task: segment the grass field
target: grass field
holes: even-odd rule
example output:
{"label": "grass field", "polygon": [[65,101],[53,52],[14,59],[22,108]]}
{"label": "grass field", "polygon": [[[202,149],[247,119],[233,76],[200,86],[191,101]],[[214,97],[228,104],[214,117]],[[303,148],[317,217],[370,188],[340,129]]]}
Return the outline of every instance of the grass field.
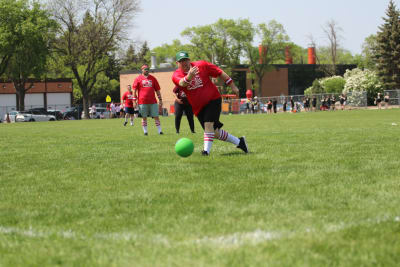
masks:
{"label": "grass field", "polygon": [[[400,109],[265,115],[235,115],[221,117],[225,129],[237,136],[246,135],[251,153],[245,154],[231,144],[214,141],[211,157],[202,157],[202,132],[196,120],[196,134],[191,134],[186,119],[182,120],[181,135],[174,134],[173,117],[162,118],[163,136],[157,135],[153,120],[149,124],[149,136],[144,136],[138,119],[134,127],[122,125],[122,120],[63,121],[59,122],[0,124],[0,266],[310,266],[399,266],[400,255]],[[195,153],[188,158],[178,158],[173,149],[178,137],[189,137],[195,142]]]}

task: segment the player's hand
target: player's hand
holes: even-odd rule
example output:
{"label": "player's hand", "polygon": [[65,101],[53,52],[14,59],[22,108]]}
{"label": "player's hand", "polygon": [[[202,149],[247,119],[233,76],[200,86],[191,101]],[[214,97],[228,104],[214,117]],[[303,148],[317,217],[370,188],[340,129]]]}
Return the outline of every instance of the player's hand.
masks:
{"label": "player's hand", "polygon": [[189,80],[193,80],[191,79],[196,76],[198,73],[199,75],[199,68],[196,66],[192,67],[191,67],[188,73],[188,76]]}
{"label": "player's hand", "polygon": [[183,104],[183,101],[180,99],[176,99],[177,103],[182,104]]}

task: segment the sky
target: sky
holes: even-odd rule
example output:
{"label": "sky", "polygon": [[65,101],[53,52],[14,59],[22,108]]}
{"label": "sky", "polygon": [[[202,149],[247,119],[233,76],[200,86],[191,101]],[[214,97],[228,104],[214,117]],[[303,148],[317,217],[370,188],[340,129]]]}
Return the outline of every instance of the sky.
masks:
{"label": "sky", "polygon": [[[181,36],[181,32],[188,27],[208,25],[214,23],[219,19],[249,19],[253,24],[266,23],[273,19],[283,25],[291,41],[303,47],[308,47],[310,40],[309,36],[312,35],[317,46],[328,46],[328,41],[322,29],[328,21],[334,20],[342,30],[340,34],[342,38],[340,42],[342,48],[349,50],[354,54],[361,53],[363,43],[366,37],[377,32],[379,26],[383,24],[383,18],[390,0],[197,0],[193,1],[181,0],[141,0],[141,11],[133,20],[133,25],[129,38],[141,42],[147,41],[151,49],[166,43],[171,44],[173,39],[178,39],[185,43],[189,41]],[[400,10],[400,0],[395,0],[396,7]]]}

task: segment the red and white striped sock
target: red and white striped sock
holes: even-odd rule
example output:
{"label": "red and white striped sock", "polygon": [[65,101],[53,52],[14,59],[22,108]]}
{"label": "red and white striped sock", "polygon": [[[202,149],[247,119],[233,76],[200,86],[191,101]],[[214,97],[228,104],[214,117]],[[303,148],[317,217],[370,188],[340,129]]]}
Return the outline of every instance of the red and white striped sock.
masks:
{"label": "red and white striped sock", "polygon": [[240,139],[236,137],[221,129],[219,131],[219,140],[229,142],[236,145],[236,146],[239,145],[240,141]]}
{"label": "red and white striped sock", "polygon": [[147,121],[142,120],[142,126],[144,133],[145,133],[149,132],[147,130]]}
{"label": "red and white striped sock", "polygon": [[209,132],[211,133],[204,132],[204,151],[208,152],[209,154],[211,149],[213,143],[214,137],[214,132]]}
{"label": "red and white striped sock", "polygon": [[158,130],[158,134],[159,133],[162,131],[160,121],[159,120],[155,120],[155,124]]}

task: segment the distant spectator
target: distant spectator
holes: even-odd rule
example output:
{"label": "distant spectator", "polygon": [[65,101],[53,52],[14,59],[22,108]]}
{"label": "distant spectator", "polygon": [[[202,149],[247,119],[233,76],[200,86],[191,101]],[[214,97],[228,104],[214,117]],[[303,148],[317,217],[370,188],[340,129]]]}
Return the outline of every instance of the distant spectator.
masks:
{"label": "distant spectator", "polygon": [[283,112],[286,112],[287,110],[287,99],[288,98],[284,97],[283,104]]}
{"label": "distant spectator", "polygon": [[313,95],[312,102],[312,110],[315,111],[316,111],[317,100],[315,95],[314,97]]}
{"label": "distant spectator", "polygon": [[277,113],[277,102],[276,98],[273,98],[272,104],[273,106],[273,112],[276,113]]}
{"label": "distant spectator", "polygon": [[267,114],[272,114],[272,103],[271,99],[268,98],[267,105]]}
{"label": "distant spectator", "polygon": [[293,96],[290,97],[291,108],[292,112],[295,112],[295,108]]}
{"label": "distant spectator", "polygon": [[345,94],[341,94],[340,99],[339,97],[340,106],[341,104],[341,109],[344,110],[345,108],[346,103],[347,99],[347,96]]}
{"label": "distant spectator", "polygon": [[115,105],[115,110],[116,118],[120,118],[121,105]]}
{"label": "distant spectator", "polygon": [[331,98],[331,110],[334,111],[335,110],[336,100],[337,102],[335,95],[332,95]]}
{"label": "distant spectator", "polygon": [[375,102],[378,107],[378,109],[381,109],[381,104],[382,100],[381,93],[378,93],[377,97],[375,98]]}
{"label": "distant spectator", "polygon": [[100,119],[104,119],[105,117],[103,113],[104,112],[101,112],[100,117]]}
{"label": "distant spectator", "polygon": [[116,106],[113,101],[110,106],[110,112],[111,110],[110,114],[110,118],[115,118],[116,116]]}
{"label": "distant spectator", "polygon": [[91,119],[92,117],[92,119],[95,118],[96,118],[96,106],[93,104],[89,113]]}
{"label": "distant spectator", "polygon": [[385,105],[385,109],[388,109],[389,105],[389,103],[390,97],[389,99],[389,94],[390,93],[386,92],[384,98]]}

